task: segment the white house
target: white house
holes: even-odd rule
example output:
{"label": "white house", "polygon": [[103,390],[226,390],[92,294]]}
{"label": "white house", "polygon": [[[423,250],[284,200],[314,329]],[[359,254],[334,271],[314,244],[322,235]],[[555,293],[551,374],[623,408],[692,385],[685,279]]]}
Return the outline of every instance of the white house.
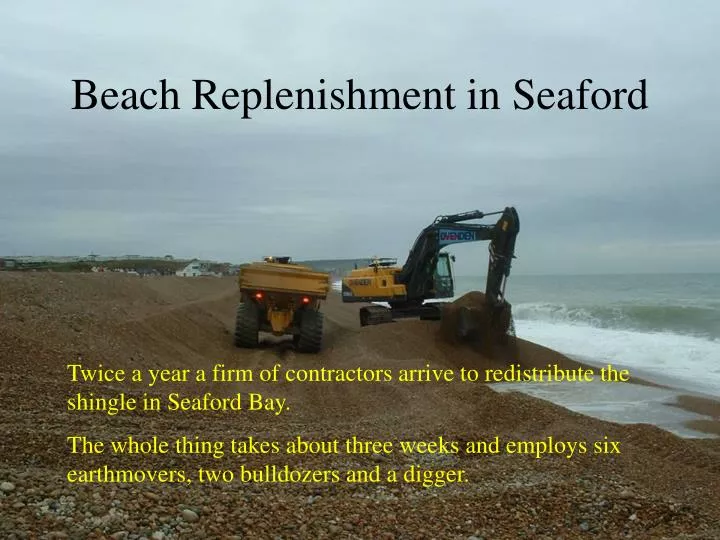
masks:
{"label": "white house", "polygon": [[203,265],[199,261],[195,260],[190,262],[186,267],[176,272],[176,276],[187,277],[193,277],[200,276],[204,274],[203,270]]}
{"label": "white house", "polygon": [[176,276],[187,277],[208,276],[221,277],[223,274],[211,271],[209,264],[197,260],[193,260],[184,268],[176,272]]}

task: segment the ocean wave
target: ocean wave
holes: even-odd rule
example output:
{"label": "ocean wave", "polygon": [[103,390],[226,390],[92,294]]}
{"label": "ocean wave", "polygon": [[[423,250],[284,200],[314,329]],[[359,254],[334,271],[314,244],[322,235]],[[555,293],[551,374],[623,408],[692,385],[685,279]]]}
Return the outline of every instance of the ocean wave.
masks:
{"label": "ocean wave", "polygon": [[515,329],[518,336],[587,362],[601,364],[610,363],[629,368],[635,372],[652,374],[651,380],[717,396],[720,388],[720,370],[717,363],[720,358],[720,342],[706,338],[667,332],[647,332],[604,328],[583,324],[524,319],[516,321]]}
{"label": "ocean wave", "polygon": [[720,338],[720,310],[705,306],[614,304],[616,305],[576,306],[553,303],[521,303],[513,306],[513,317],[518,320],[539,321],[590,326],[600,328],[633,330],[645,332],[667,332],[702,337],[715,340]]}

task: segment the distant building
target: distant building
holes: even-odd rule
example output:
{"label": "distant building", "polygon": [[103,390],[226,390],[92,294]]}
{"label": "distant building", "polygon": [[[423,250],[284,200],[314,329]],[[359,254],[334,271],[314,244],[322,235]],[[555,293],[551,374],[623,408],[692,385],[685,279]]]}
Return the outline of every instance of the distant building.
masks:
{"label": "distant building", "polygon": [[221,273],[215,272],[210,269],[210,264],[202,262],[198,260],[193,260],[184,268],[176,272],[177,276],[185,277],[214,276],[218,277],[222,275]]}
{"label": "distant building", "polygon": [[187,277],[194,277],[202,275],[201,265],[199,261],[193,261],[184,268],[176,272],[176,276]]}

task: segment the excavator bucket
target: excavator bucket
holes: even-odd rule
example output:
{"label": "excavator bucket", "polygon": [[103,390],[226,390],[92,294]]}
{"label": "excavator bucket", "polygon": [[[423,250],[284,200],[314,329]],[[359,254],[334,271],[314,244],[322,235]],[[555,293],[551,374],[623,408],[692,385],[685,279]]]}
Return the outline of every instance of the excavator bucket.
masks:
{"label": "excavator bucket", "polygon": [[514,328],[510,304],[506,302],[498,306],[494,306],[487,301],[484,294],[476,292],[464,297],[462,302],[449,304],[443,308],[441,323],[441,331],[448,341],[469,343],[479,346],[486,352],[490,353],[495,345],[506,345],[514,332]]}
{"label": "excavator bucket", "polygon": [[511,334],[512,320],[511,311],[509,303],[494,310],[463,306],[458,309],[456,328],[456,333],[459,339],[485,338],[492,337],[494,341],[503,343],[506,337]]}

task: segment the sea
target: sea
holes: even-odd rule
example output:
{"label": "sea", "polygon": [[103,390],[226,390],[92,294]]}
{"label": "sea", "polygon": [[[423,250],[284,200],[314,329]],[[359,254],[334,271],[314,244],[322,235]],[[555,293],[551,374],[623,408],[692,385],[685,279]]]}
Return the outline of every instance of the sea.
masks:
{"label": "sea", "polygon": [[[515,332],[518,337],[546,346],[589,364],[599,366],[608,364],[630,370],[631,374],[662,384],[704,395],[720,397],[720,274],[634,274],[630,275],[510,275],[506,289],[506,298],[512,304]],[[484,291],[484,276],[456,276],[456,298],[472,290]]]}

